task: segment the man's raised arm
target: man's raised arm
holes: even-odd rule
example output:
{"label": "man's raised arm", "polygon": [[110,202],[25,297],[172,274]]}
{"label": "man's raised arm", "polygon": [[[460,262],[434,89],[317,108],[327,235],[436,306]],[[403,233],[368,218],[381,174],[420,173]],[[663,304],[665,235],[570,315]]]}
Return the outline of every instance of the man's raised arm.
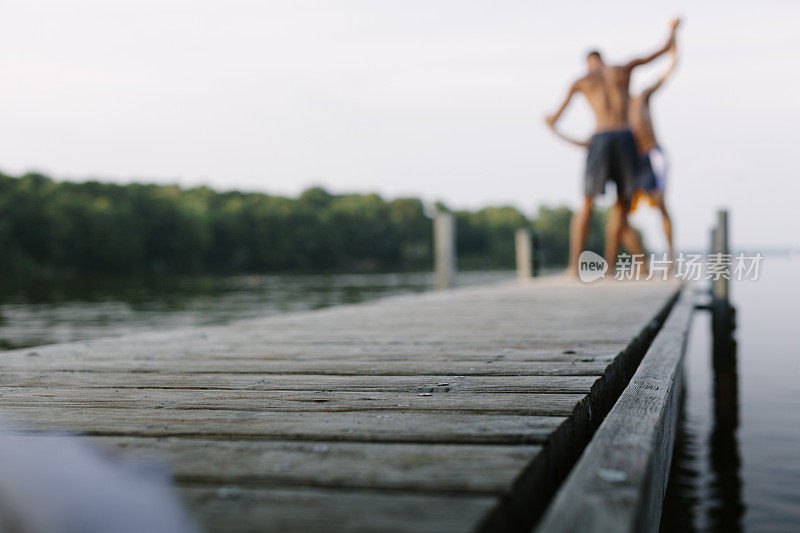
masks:
{"label": "man's raised arm", "polygon": [[665,44],[657,51],[645,57],[634,59],[627,63],[625,67],[630,70],[638,66],[646,64],[652,61],[667,52],[674,45],[676,31],[681,21],[680,17],[670,20],[670,35]]}
{"label": "man's raised arm", "polygon": [[675,70],[677,63],[677,46],[674,42],[670,50],[671,61],[669,66],[654,84],[646,88],[642,93],[645,98],[649,98],[653,93],[659,89]]}

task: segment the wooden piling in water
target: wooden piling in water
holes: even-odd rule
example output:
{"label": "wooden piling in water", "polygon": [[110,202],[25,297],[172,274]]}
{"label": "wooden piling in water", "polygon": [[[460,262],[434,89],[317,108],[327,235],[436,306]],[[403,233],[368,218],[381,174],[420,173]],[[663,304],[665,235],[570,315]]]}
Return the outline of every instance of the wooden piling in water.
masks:
{"label": "wooden piling in water", "polygon": [[713,357],[713,363],[715,368],[719,367],[724,368],[735,365],[735,342],[732,337],[732,333],[735,326],[735,310],[730,303],[730,279],[731,273],[728,222],[728,212],[724,208],[717,211],[717,222],[712,233],[711,261],[719,260],[723,273],[712,280],[711,294],[712,298],[710,309],[712,313]]}
{"label": "wooden piling in water", "polygon": [[[717,223],[713,233],[712,254],[729,255],[728,236],[728,214],[727,210],[721,209],[717,213]],[[712,294],[714,300],[724,301],[726,305],[729,301],[729,288],[730,268],[729,263],[727,266],[723,265],[725,270],[725,275],[721,276],[713,281]]]}

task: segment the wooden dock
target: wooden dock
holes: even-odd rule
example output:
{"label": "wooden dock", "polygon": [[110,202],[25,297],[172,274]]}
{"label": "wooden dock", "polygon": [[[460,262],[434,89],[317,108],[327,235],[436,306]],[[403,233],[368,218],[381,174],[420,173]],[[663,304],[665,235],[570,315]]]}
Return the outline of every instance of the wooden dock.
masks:
{"label": "wooden dock", "polygon": [[[541,530],[583,531],[579,509],[565,515],[565,501],[582,488],[641,482],[640,500],[630,495],[613,504],[625,516],[658,499],[658,486],[652,486],[652,462],[669,467],[669,456],[646,438],[670,440],[678,372],[690,307],[676,282],[604,282],[590,285],[551,277],[531,282],[428,293],[217,326],[4,352],[0,361],[0,414],[38,428],[69,430],[94,443],[134,458],[168,458],[189,513],[207,531],[488,531],[529,530],[544,514]],[[637,421],[638,449],[648,451],[626,466],[608,449],[630,421]],[[623,391],[629,409],[640,396],[648,399],[641,418],[629,411],[607,417],[615,425],[608,436],[602,428],[570,475],[571,468]],[[625,389],[644,357],[649,374]],[[579,497],[599,517],[597,492]],[[594,455],[612,454],[613,469]],[[640,530],[646,519],[635,519],[627,530]],[[658,501],[644,511],[648,517],[661,508]]]}

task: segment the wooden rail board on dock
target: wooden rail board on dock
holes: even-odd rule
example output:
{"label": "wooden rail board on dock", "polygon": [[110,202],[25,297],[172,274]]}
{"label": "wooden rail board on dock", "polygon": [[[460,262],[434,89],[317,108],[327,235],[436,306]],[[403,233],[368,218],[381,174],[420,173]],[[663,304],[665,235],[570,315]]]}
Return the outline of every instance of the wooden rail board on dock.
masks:
{"label": "wooden rail board on dock", "polygon": [[205,530],[217,531],[279,530],[284,531],[460,531],[530,528],[631,376],[677,296],[678,284],[657,282],[584,284],[560,279],[545,279],[522,285],[512,284],[388,298],[380,301],[210,327],[16,350],[0,354],[0,413],[38,428],[77,431],[90,441],[136,458],[167,457],[188,508]]}
{"label": "wooden rail board on dock", "polygon": [[[682,362],[694,305],[692,297],[685,295],[675,306],[645,355],[630,382],[608,415],[562,486],[539,527],[542,532],[599,533],[612,530],[635,532],[657,531],[669,474],[683,384]],[[576,507],[582,509],[579,518],[574,511]]]}

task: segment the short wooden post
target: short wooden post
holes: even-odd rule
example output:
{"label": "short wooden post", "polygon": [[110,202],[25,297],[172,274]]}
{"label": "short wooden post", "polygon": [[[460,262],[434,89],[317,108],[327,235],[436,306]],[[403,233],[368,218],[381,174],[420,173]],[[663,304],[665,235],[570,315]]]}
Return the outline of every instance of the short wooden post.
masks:
{"label": "short wooden post", "polygon": [[714,368],[725,368],[735,365],[735,341],[732,333],[735,326],[735,310],[730,304],[730,292],[729,279],[731,274],[730,261],[718,254],[726,255],[730,253],[728,238],[728,213],[725,209],[717,211],[717,223],[712,232],[712,261],[717,258],[721,259],[716,268],[721,269],[722,273],[712,280],[711,296],[712,300],[710,308],[712,312],[713,356],[713,362]]}
{"label": "short wooden post", "polygon": [[[715,254],[729,254],[728,237],[728,215],[727,210],[718,210],[717,215],[717,224],[714,230],[712,252]],[[725,270],[725,275],[719,277],[713,281],[712,294],[714,300],[723,301],[727,304],[729,301],[729,286],[730,268],[729,263]]]}
{"label": "short wooden post", "polygon": [[445,289],[452,286],[456,271],[456,233],[454,216],[451,213],[439,212],[435,215],[433,223],[434,251],[434,283],[436,289]]}
{"label": "short wooden post", "polygon": [[532,243],[531,236],[528,230],[521,228],[516,230],[515,237],[516,263],[518,279],[522,281],[527,280],[532,277],[533,273],[532,254]]}

